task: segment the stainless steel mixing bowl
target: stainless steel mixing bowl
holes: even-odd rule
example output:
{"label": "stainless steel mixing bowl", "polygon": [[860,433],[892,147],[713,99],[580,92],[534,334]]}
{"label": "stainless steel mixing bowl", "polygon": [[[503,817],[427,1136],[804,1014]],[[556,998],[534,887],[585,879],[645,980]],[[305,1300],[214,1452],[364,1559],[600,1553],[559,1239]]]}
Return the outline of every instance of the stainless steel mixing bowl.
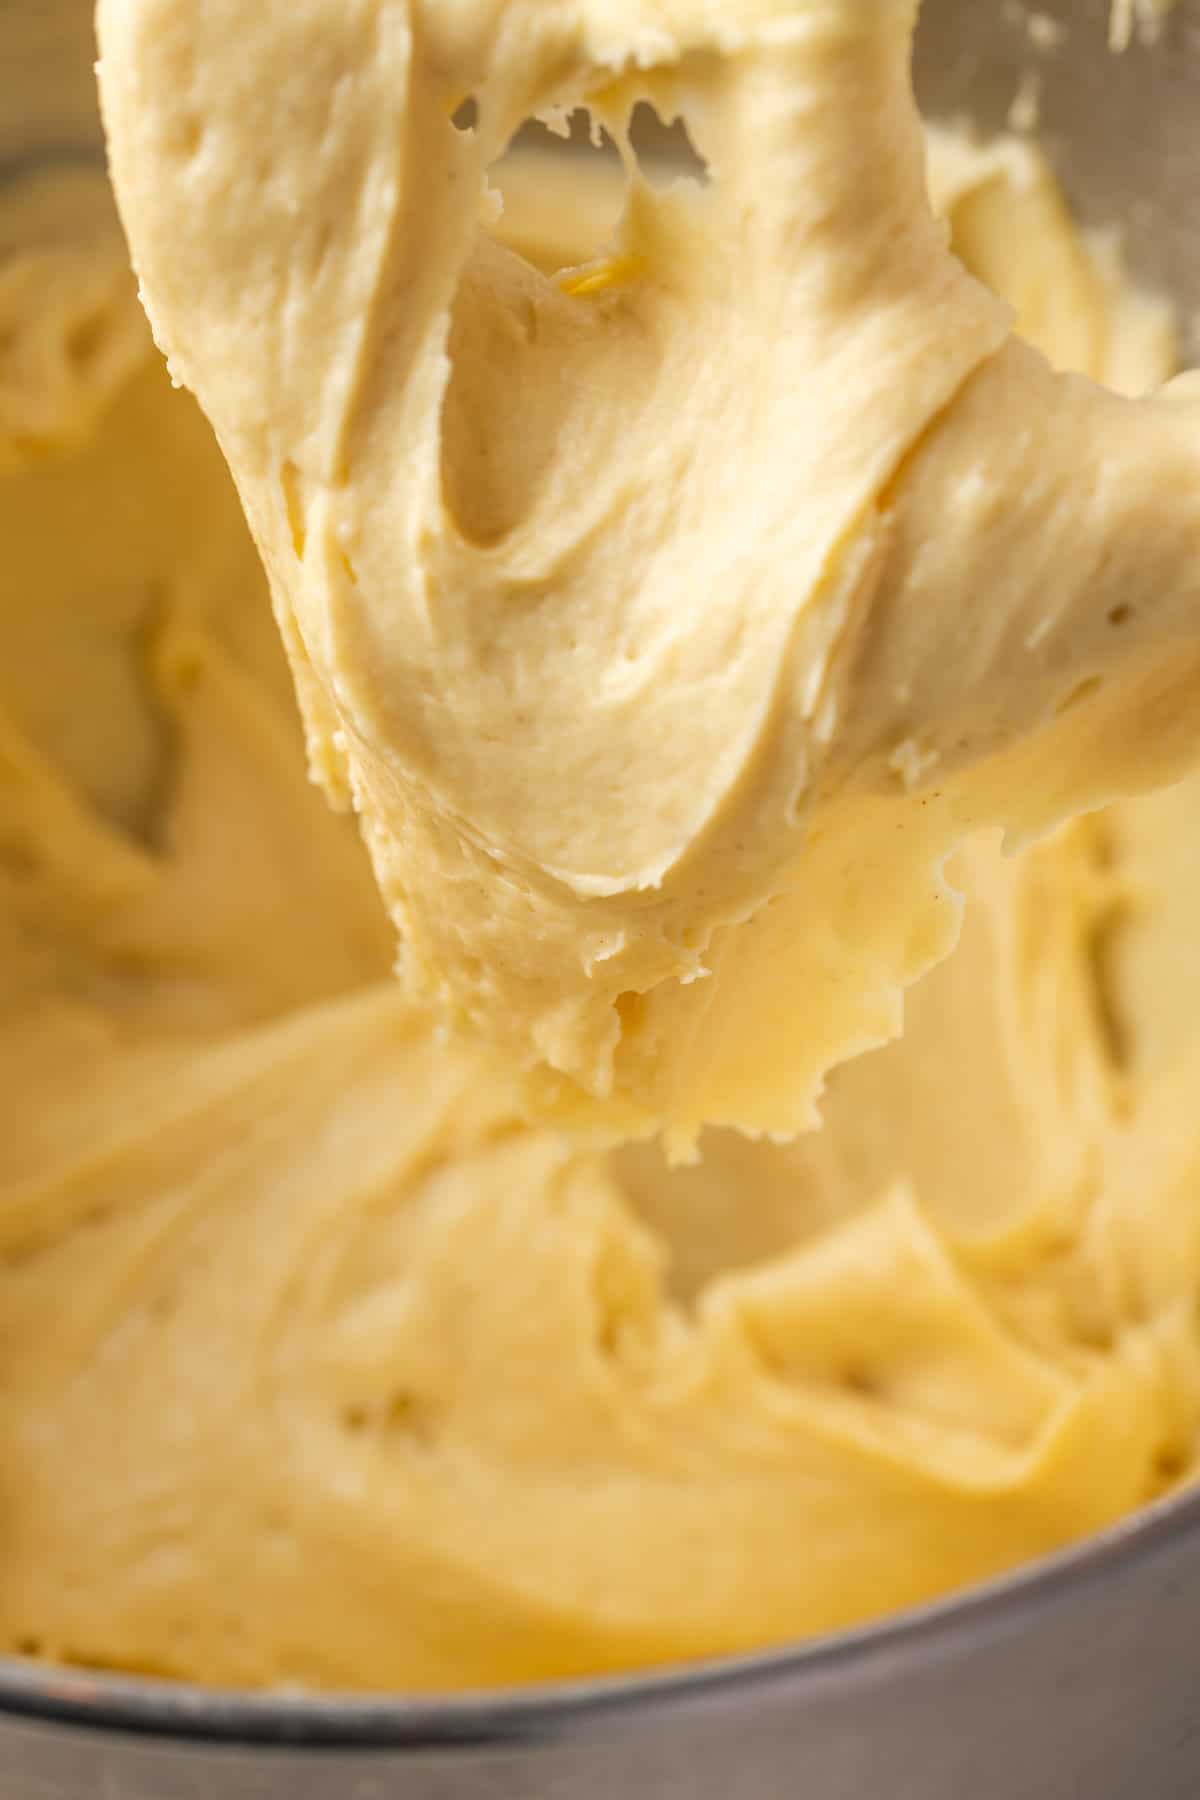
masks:
{"label": "stainless steel mixing bowl", "polygon": [[[0,1661],[0,1800],[603,1800],[1160,1800],[1200,1797],[1200,1494],[1165,1504],[1098,1541],[940,1606],[862,1632],[790,1651],[659,1675],[431,1702],[247,1697]],[[1086,220],[1124,226],[1135,266],[1192,310],[1200,300],[1200,232],[1192,226],[1191,183],[1200,172],[1200,0],[1181,0],[1156,44],[1135,40],[1119,61],[1109,51],[1111,0],[1040,1],[1030,35],[1027,9],[1008,0],[925,0],[917,78],[928,111],[1002,126],[1015,100],[1040,107],[1042,136]],[[0,170],[36,157],[98,155],[88,0],[0,0]],[[52,71],[51,100],[37,72]]]}

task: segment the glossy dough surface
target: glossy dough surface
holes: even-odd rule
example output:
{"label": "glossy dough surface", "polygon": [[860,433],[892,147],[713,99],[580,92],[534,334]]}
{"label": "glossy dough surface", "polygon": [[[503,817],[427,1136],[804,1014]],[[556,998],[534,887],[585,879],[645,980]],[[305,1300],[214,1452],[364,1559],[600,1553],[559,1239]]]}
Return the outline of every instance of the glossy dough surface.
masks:
{"label": "glossy dough surface", "polygon": [[[522,1123],[520,1079],[486,1052],[446,1048],[391,977],[392,933],[353,831],[313,790],[260,568],[207,426],[154,362],[99,180],[61,176],[0,199],[0,458],[0,1645],[91,1663],[224,1682],[430,1689],[635,1666],[773,1642],[862,1620],[1004,1568],[1111,1522],[1191,1472],[1200,1404],[1200,1225],[1196,783],[1099,815],[1006,863],[991,835],[973,837],[951,872],[970,897],[959,950],[911,994],[905,1039],[833,1074],[823,1130],[781,1150],[710,1132],[699,1167],[672,1172],[650,1145],[595,1155]],[[1169,319],[1123,286],[1105,247],[1080,245],[1034,153],[937,142],[932,176],[962,253],[1017,304],[1021,329],[1055,358],[1136,390],[1158,381],[1172,359]],[[550,267],[615,199],[603,174],[566,215],[548,178],[507,170],[507,230]]]}

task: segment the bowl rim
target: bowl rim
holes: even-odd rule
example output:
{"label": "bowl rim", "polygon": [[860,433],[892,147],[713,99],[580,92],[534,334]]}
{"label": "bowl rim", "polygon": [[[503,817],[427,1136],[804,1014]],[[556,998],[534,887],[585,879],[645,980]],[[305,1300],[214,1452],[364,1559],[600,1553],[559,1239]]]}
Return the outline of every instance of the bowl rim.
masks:
{"label": "bowl rim", "polygon": [[238,1691],[41,1664],[31,1660],[0,1657],[0,1725],[15,1720],[199,1746],[261,1752],[310,1749],[411,1753],[547,1745],[662,1726],[664,1715],[731,1699],[762,1698],[785,1686],[791,1705],[834,1687],[875,1685],[1034,1622],[1046,1610],[1134,1572],[1200,1533],[1200,1488],[1180,1490],[1095,1535],[990,1580],[862,1627],[752,1654],[715,1658],[643,1672],[442,1695]]}

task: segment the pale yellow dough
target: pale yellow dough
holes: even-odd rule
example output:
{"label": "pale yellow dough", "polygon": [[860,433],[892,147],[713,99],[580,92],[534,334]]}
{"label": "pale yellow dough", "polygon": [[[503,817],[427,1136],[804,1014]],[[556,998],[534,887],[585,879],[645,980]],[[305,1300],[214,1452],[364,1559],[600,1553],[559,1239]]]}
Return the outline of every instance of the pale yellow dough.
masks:
{"label": "pale yellow dough", "polygon": [[[594,1156],[521,1122],[519,1084],[483,1051],[444,1047],[388,975],[393,938],[353,832],[312,790],[259,568],[207,427],[154,362],[96,175],[0,192],[0,293],[26,296],[0,360],[0,406],[13,434],[0,501],[0,1648],[216,1682],[432,1689],[636,1666],[755,1646],[862,1620],[990,1574],[1112,1522],[1192,1472],[1200,1417],[1200,1177],[1196,826],[1200,783],[1107,813],[1005,863],[991,837],[973,840],[952,872],[973,897],[959,951],[913,993],[904,1041],[834,1073],[823,1131],[779,1151],[713,1132],[697,1168],[671,1173],[651,1146]],[[1168,316],[1117,282],[1108,250],[1081,247],[1035,154],[937,142],[933,179],[963,252],[1014,294],[1024,330],[1056,357],[1135,389],[1156,383],[1172,359]],[[519,162],[505,173],[508,227],[544,263],[613,204],[599,173],[565,219],[547,179]],[[81,291],[99,295],[82,368],[70,355]],[[13,395],[27,395],[43,450],[34,461]]]}
{"label": "pale yellow dough", "polygon": [[[942,865],[970,829],[995,824],[1020,841],[1094,805],[1182,773],[1195,753],[1200,614],[1196,481],[1200,402],[1188,387],[1133,401],[1060,374],[1011,330],[1012,314],[956,263],[926,202],[922,138],[907,76],[916,0],[260,0],[100,0],[101,86],[118,197],[158,340],[215,425],[265,561],[304,708],[314,770],[335,800],[356,806],[399,938],[405,990],[525,1065],[543,1104],[620,1134],[660,1131],[684,1155],[705,1122],[788,1136],[811,1124],[827,1070],[901,1031],[903,990],[953,948],[961,910]],[[635,100],[685,117],[712,181],[656,188],[630,167],[628,201],[609,244],[583,246],[585,266],[556,279],[505,247],[488,173],[522,119],[585,100],[620,140]],[[473,131],[452,116],[468,96],[479,110]]]}

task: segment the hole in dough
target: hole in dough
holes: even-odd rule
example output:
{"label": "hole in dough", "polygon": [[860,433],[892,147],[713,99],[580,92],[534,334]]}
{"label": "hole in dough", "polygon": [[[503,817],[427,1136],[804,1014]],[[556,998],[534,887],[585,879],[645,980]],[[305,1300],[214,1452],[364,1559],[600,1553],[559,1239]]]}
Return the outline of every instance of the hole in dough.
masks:
{"label": "hole in dough", "polygon": [[[489,190],[498,197],[494,217],[483,218],[453,306],[448,348],[451,370],[442,412],[442,487],[446,509],[463,537],[481,548],[497,548],[531,515],[554,474],[585,435],[589,401],[631,381],[626,348],[637,333],[626,306],[639,277],[637,259],[619,247],[621,223],[634,175],[654,192],[707,183],[708,171],[681,119],[666,123],[644,99],[633,107],[624,160],[612,135],[582,106],[526,122],[488,176]],[[472,131],[479,119],[477,102],[469,98],[452,115],[457,130]]]}

